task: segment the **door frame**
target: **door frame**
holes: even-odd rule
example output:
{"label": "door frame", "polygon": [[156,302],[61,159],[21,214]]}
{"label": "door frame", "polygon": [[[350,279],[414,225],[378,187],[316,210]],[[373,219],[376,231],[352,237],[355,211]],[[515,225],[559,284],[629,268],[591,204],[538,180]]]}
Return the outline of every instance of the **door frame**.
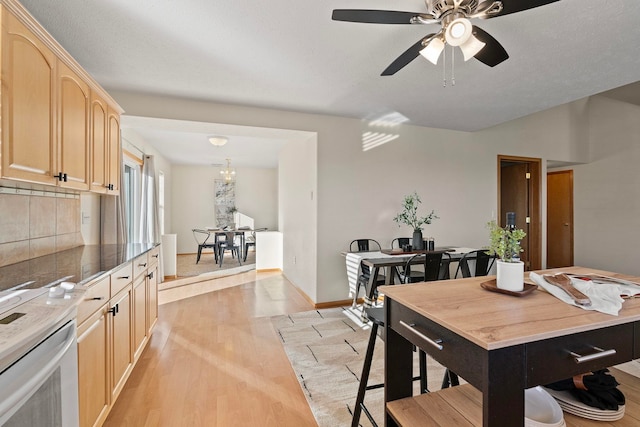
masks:
{"label": "door frame", "polygon": [[503,162],[509,162],[528,163],[531,176],[529,180],[529,195],[528,206],[530,217],[528,238],[529,236],[529,270],[538,270],[542,268],[542,210],[541,206],[542,194],[542,158],[537,158],[505,155],[497,155],[497,213],[501,212],[501,166]]}

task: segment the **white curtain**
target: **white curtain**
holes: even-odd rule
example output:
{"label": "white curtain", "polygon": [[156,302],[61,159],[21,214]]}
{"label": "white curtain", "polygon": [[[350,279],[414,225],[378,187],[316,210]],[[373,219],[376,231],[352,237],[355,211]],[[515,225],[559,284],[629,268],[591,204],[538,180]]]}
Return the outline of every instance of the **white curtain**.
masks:
{"label": "white curtain", "polygon": [[[141,200],[140,237],[139,241],[142,243],[160,243],[161,239],[159,219],[158,182],[155,172],[154,157],[150,155],[143,155],[143,164],[141,178]],[[158,282],[161,282],[164,276],[163,271],[163,265],[162,252],[161,250],[158,262]]]}

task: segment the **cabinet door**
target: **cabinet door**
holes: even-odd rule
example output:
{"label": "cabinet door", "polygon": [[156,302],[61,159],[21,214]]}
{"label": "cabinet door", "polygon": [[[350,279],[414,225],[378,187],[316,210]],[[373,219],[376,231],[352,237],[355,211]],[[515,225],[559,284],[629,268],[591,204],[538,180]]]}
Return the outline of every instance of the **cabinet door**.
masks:
{"label": "cabinet door", "polygon": [[147,334],[146,320],[147,316],[146,311],[146,303],[147,299],[146,294],[146,275],[142,275],[137,278],[134,284],[133,295],[134,304],[133,305],[133,319],[134,355],[134,360],[137,360],[144,347],[145,341]]}
{"label": "cabinet door", "polygon": [[110,395],[108,383],[108,333],[106,311],[106,307],[103,307],[79,326],[77,343],[78,349],[79,412],[81,427],[90,427],[100,423],[106,416],[110,401]]}
{"label": "cabinet door", "polygon": [[121,159],[121,146],[119,118],[119,114],[110,108],[108,111],[107,131],[108,135],[107,150],[107,177],[108,193],[117,195],[119,194]]}
{"label": "cabinet door", "polygon": [[122,389],[133,363],[131,324],[131,317],[132,311],[131,302],[132,286],[129,285],[113,298],[110,303],[112,332],[111,341],[112,354],[111,385],[112,400],[115,400]]}
{"label": "cabinet door", "polygon": [[53,177],[58,173],[56,166],[54,101],[56,57],[40,40],[10,13],[2,13],[2,85],[1,118],[2,136],[1,173],[3,177],[11,178],[54,185],[57,179]]}
{"label": "cabinet door", "polygon": [[147,276],[148,286],[148,290],[147,313],[148,317],[147,321],[147,325],[149,333],[149,336],[151,336],[151,331],[156,322],[158,315],[158,268],[157,263],[153,266],[155,267],[150,268]]}
{"label": "cabinet door", "polygon": [[89,190],[89,139],[90,95],[89,86],[83,81],[61,60],[57,64],[59,89],[58,128],[58,170],[66,175],[66,181],[59,181],[59,186],[84,190]]}
{"label": "cabinet door", "polygon": [[92,92],[91,99],[91,131],[90,135],[91,149],[91,191],[102,193],[107,192],[107,168],[105,162],[107,158],[107,105],[105,101]]}

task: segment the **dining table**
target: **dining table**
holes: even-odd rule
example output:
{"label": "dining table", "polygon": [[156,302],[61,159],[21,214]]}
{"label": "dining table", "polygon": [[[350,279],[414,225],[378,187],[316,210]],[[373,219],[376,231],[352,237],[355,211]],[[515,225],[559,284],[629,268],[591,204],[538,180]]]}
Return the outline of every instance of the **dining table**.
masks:
{"label": "dining table", "polygon": [[[407,261],[416,255],[426,254],[430,252],[437,253],[448,253],[450,257],[450,262],[458,262],[465,253],[473,251],[471,248],[452,246],[446,246],[442,247],[435,247],[433,251],[415,249],[408,251],[401,249],[382,249],[381,251],[365,253],[360,262],[370,268],[370,276],[366,287],[361,314],[361,321],[367,322],[367,318],[365,308],[372,307],[375,302],[375,295],[378,288],[378,278],[382,270],[386,270],[385,279],[385,285],[395,284],[395,278],[401,284],[401,278],[397,268],[406,265]],[[412,264],[421,264],[425,258],[418,256],[413,259]]]}
{"label": "dining table", "polygon": [[245,245],[246,239],[245,233],[249,232],[250,233],[257,231],[247,227],[242,227],[235,229],[229,229],[210,227],[206,227],[207,231],[214,234],[224,234],[226,240],[233,240],[237,235],[240,239],[239,252],[239,256],[242,260],[245,249]]}
{"label": "dining table", "polygon": [[[443,425],[498,427],[523,427],[525,404],[524,389],[554,382],[640,358],[640,298],[625,299],[617,316],[570,305],[539,287],[529,292],[513,295],[488,290],[486,284],[495,280],[495,275],[393,286],[382,286],[379,290],[385,294],[385,354],[384,393],[386,426]],[[464,379],[469,384],[418,396],[412,396],[413,346],[425,351],[438,362]],[[582,275],[591,273],[638,282],[640,277],[576,266],[536,272],[552,274],[560,272]],[[473,401],[476,394],[467,392],[466,386],[481,393],[480,403]],[[525,273],[525,283],[529,286],[529,273]],[[444,425],[436,423],[435,419],[446,420]],[[474,407],[480,407],[474,419]]]}

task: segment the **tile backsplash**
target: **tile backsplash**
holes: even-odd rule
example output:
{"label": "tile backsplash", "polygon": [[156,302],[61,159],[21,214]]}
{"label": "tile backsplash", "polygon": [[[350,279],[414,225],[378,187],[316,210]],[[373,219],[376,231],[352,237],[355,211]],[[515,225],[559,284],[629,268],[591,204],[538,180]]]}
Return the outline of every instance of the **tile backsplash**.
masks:
{"label": "tile backsplash", "polygon": [[72,248],[83,244],[81,232],[80,196],[76,194],[37,192],[34,194],[0,194],[0,267],[33,258]]}

